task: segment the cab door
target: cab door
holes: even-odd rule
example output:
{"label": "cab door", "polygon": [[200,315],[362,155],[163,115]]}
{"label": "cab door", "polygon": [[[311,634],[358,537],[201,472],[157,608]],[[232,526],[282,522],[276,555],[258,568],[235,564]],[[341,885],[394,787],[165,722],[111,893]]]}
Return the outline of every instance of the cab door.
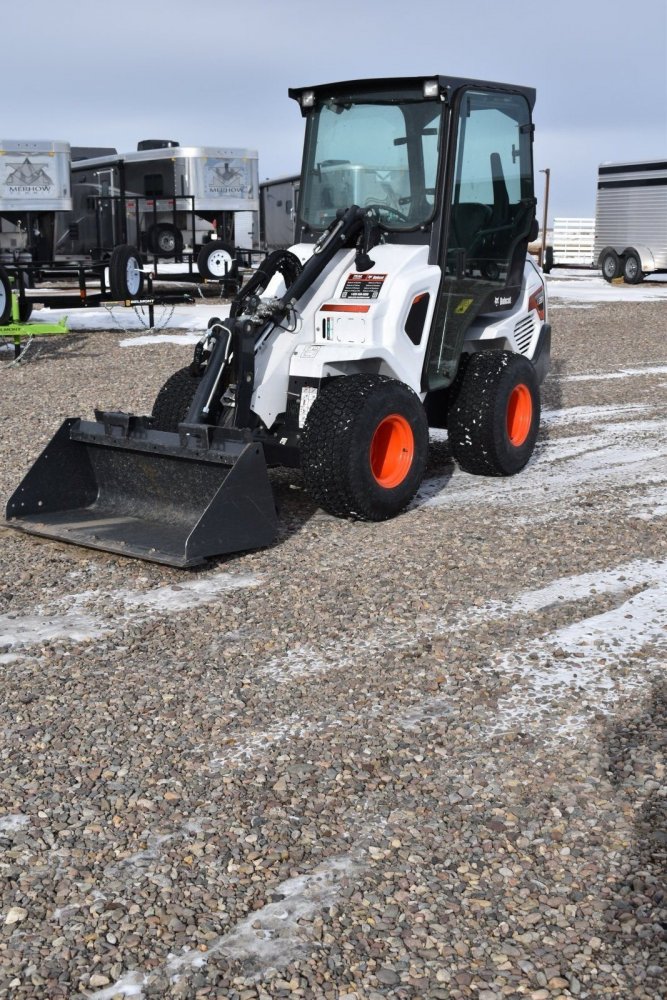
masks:
{"label": "cab door", "polygon": [[511,309],[519,295],[527,246],[535,214],[535,200],[533,186],[531,108],[523,94],[468,89],[463,91],[455,108],[453,130],[455,142],[449,156],[445,237],[439,259],[442,275],[437,311],[431,333],[424,373],[424,389],[429,390],[446,387],[455,376],[466,329],[478,315]]}

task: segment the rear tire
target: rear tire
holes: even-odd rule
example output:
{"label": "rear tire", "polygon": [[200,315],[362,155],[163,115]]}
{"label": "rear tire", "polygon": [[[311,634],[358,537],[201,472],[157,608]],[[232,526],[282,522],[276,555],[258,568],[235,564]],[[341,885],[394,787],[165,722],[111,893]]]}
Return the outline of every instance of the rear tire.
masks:
{"label": "rear tire", "polygon": [[152,415],[154,419],[153,427],[158,430],[176,432],[179,424],[185,420],[196,391],[200,383],[201,378],[192,374],[190,368],[187,367],[174,372],[160,390],[155,400],[152,410]]}
{"label": "rear tire", "polygon": [[641,266],[641,261],[638,254],[634,251],[629,251],[625,257],[623,268],[623,272],[624,282],[628,284],[638,284],[642,282],[645,276]]}
{"label": "rear tire", "polygon": [[170,258],[178,256],[182,253],[183,247],[183,238],[182,234],[178,228],[172,224],[161,223],[153,225],[148,231],[147,238],[148,244],[152,253],[158,257],[165,258]]}
{"label": "rear tire", "polygon": [[512,475],[524,468],[532,455],[539,428],[540,416],[540,399],[538,378],[532,363],[521,355],[503,351],[481,351],[469,357],[464,373],[448,414],[448,436],[453,456],[464,471],[478,475],[503,476]]}
{"label": "rear tire", "polygon": [[425,411],[417,395],[407,385],[385,376],[357,374],[333,378],[323,386],[308,414],[301,443],[301,463],[306,490],[316,503],[333,515],[375,521],[391,518],[407,506],[421,484],[428,455],[428,426]]}
{"label": "rear tire", "polygon": [[12,307],[11,288],[8,276],[4,268],[0,268],[0,326],[8,325],[11,321]]}
{"label": "rear tire", "polygon": [[623,272],[623,264],[619,256],[613,249],[604,251],[600,260],[600,265],[603,277],[606,281],[611,282],[620,276]]}
{"label": "rear tire", "polygon": [[143,289],[144,279],[140,254],[135,247],[127,245],[119,245],[112,251],[109,267],[109,283],[112,297],[119,299],[130,299],[140,297]]}

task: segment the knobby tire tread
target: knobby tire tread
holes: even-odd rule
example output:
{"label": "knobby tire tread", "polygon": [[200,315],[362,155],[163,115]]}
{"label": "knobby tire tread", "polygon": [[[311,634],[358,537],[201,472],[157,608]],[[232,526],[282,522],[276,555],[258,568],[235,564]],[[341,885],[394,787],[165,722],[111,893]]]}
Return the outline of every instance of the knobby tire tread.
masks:
{"label": "knobby tire tread", "polygon": [[175,432],[178,426],[185,418],[200,382],[200,378],[193,376],[187,367],[174,372],[160,390],[155,400],[152,411],[155,429],[159,430]]}
{"label": "knobby tire tread", "polygon": [[[418,397],[407,387],[393,379],[378,375],[356,374],[333,378],[323,386],[309,413],[301,442],[301,464],[306,490],[317,505],[337,517],[354,517],[361,520],[383,520],[394,515],[407,504],[419,486],[428,454],[428,430],[426,417]],[[396,393],[396,398],[414,410],[410,415],[417,424],[423,424],[414,428],[416,455],[410,475],[414,488],[402,484],[394,495],[405,495],[397,509],[385,510],[374,494],[377,489],[372,482],[363,484],[352,468],[351,452],[360,445],[355,441],[358,427],[371,396],[384,386]]]}
{"label": "knobby tire tread", "polygon": [[498,397],[507,393],[507,373],[510,366],[516,369],[520,376],[517,381],[523,380],[535,387],[533,421],[533,428],[521,453],[530,457],[539,425],[540,409],[536,375],[529,360],[511,352],[494,350],[475,353],[468,359],[448,415],[448,437],[453,456],[463,470],[474,475],[501,476],[512,474],[520,469],[509,471],[502,458],[502,448],[507,432],[504,424],[506,409],[502,407],[503,422],[498,420]]}

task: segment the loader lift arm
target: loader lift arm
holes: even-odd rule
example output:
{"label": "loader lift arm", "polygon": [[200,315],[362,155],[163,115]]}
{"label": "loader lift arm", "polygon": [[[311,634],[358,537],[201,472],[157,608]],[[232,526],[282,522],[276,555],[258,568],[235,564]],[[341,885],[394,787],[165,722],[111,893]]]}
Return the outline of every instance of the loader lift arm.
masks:
{"label": "loader lift arm", "polygon": [[[199,425],[224,425],[247,429],[251,420],[250,402],[254,391],[254,353],[256,344],[267,330],[281,323],[340,250],[353,244],[360,235],[368,230],[368,210],[353,205],[338,212],[336,218],[322,234],[314,247],[312,255],[278,300],[262,301],[254,292],[264,290],[273,275],[265,263],[261,276],[255,275],[249,281],[250,293],[243,288],[232,303],[231,318],[212,330],[210,337],[213,342],[202,378],[184,423],[180,425],[182,434],[193,434]],[[222,372],[227,364],[233,365],[233,415],[231,420],[225,418],[228,410],[223,401]],[[276,271],[280,269],[281,251],[276,254]]]}

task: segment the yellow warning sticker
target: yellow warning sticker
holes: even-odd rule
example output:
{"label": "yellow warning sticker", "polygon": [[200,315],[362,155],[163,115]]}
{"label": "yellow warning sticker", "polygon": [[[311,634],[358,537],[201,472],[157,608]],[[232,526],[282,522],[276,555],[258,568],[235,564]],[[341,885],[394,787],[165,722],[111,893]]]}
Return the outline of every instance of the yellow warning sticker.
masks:
{"label": "yellow warning sticker", "polygon": [[456,307],[454,311],[457,314],[464,314],[468,310],[470,306],[473,302],[473,298],[467,298],[462,300]]}

